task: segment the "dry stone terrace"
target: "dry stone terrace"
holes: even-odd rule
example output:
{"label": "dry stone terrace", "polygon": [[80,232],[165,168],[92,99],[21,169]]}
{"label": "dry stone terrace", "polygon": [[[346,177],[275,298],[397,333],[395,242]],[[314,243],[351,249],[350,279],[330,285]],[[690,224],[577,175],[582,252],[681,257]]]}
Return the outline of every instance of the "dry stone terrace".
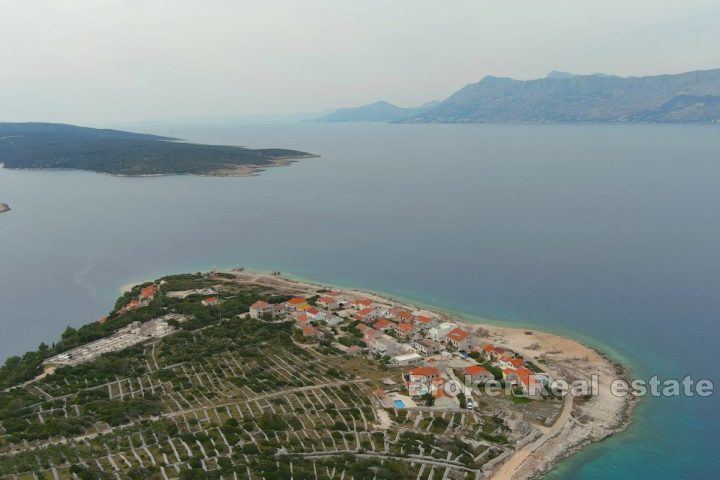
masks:
{"label": "dry stone terrace", "polygon": [[[165,295],[171,289],[165,285],[146,309],[161,301],[165,307],[197,318],[183,323],[178,332],[102,356],[88,363],[59,370],[54,374],[4,393],[0,424],[0,478],[24,479],[107,478],[215,478],[230,479],[311,478],[356,479],[367,478],[468,479],[483,478],[489,466],[514,451],[504,411],[489,407],[473,411],[457,408],[442,409],[423,407],[412,410],[384,409],[375,394],[389,376],[395,379],[402,390],[401,369],[389,369],[377,361],[345,354],[334,341],[302,338],[286,318],[254,319],[244,312],[257,300],[278,305],[288,299],[287,292],[277,288],[238,285],[232,275],[211,278],[221,305],[208,307],[199,305],[203,297],[172,298]],[[208,288],[207,275],[174,283],[186,290]],[[243,312],[220,320],[222,309],[229,313]]]}

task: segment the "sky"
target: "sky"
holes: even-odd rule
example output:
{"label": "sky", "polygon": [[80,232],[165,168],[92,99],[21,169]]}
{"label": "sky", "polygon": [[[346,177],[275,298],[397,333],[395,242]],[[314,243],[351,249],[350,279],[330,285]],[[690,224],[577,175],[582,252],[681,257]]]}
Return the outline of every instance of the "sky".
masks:
{"label": "sky", "polygon": [[47,121],[95,125],[171,119],[202,119],[299,112],[316,112],[386,100],[405,107],[445,98],[463,86],[490,75],[527,79],[542,77],[553,69],[585,74],[600,72],[622,75],[651,75],[720,67],[720,0],[705,0],[347,0],[0,0],[0,121]]}

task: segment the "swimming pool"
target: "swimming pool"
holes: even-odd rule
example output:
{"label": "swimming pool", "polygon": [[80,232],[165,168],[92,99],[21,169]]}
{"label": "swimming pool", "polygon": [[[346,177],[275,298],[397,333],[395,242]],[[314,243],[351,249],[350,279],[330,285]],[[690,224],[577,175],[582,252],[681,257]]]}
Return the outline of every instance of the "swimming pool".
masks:
{"label": "swimming pool", "polygon": [[404,409],[405,407],[405,405],[403,401],[401,400],[394,400],[395,408],[400,409]]}

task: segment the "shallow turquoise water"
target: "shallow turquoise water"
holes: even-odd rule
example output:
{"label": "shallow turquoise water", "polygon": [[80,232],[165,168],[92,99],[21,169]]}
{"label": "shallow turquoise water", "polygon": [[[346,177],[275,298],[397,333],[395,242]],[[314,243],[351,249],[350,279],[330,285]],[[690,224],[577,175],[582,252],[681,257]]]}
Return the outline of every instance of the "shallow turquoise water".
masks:
{"label": "shallow turquoise water", "polygon": [[[297,148],[324,155],[252,178],[116,178],[80,172],[27,172],[0,170],[0,199],[14,209],[0,218],[0,354],[7,357],[57,337],[67,324],[79,325],[105,314],[123,284],[169,273],[244,265],[267,270],[279,270],[324,282],[382,291],[445,308],[564,333],[604,348],[629,363],[635,375],[716,377],[720,273],[720,169],[718,128],[699,126],[489,126],[294,125],[158,129],[157,133],[210,142]],[[626,432],[576,455],[555,471],[550,478],[716,478],[720,465],[715,446],[720,429],[720,404],[715,396],[708,399],[647,399],[638,410],[636,423]]]}

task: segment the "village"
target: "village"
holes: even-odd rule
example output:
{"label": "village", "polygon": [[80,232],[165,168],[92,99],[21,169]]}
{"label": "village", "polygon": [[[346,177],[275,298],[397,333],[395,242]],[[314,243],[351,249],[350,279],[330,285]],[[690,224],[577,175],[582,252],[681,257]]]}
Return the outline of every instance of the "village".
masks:
{"label": "village", "polygon": [[326,290],[310,297],[297,296],[277,305],[259,301],[250,306],[249,317],[270,321],[293,320],[297,339],[303,343],[327,342],[347,355],[355,356],[362,355],[403,372],[401,384],[388,378],[385,387],[376,389],[375,395],[385,408],[407,409],[425,407],[440,409],[475,408],[480,391],[476,388],[486,385],[505,388],[519,403],[541,397],[550,379],[536,364],[508,348],[487,341],[487,331],[479,327],[459,322],[446,321],[430,311],[413,310],[397,304],[331,290]]}

